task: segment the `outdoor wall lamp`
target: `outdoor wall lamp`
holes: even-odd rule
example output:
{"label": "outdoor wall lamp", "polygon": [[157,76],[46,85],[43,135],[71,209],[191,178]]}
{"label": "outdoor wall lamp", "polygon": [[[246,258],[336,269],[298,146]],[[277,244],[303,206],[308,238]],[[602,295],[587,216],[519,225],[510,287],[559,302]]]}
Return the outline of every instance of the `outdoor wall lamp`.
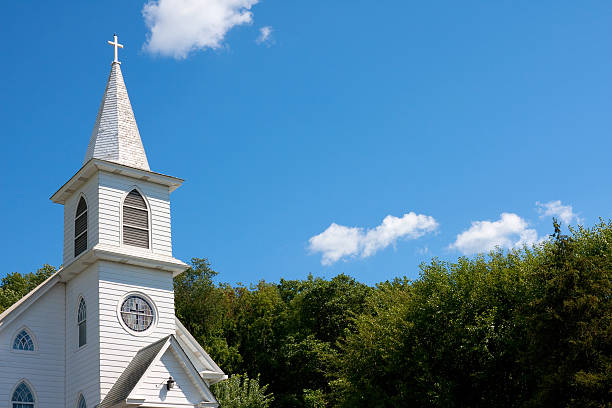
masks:
{"label": "outdoor wall lamp", "polygon": [[170,376],[166,383],[167,390],[171,390],[175,385],[176,383],[172,376]]}

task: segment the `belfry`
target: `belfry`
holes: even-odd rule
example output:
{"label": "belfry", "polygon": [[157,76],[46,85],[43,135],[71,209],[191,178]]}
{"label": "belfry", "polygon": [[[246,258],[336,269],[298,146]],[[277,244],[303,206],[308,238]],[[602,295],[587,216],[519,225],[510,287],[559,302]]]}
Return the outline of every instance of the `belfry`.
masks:
{"label": "belfry", "polygon": [[170,208],[170,194],[183,183],[181,179],[151,171],[122,75],[117,49],[124,47],[114,35],[114,58],[82,166],[50,199],[64,207],[63,265],[56,273],[0,315],[0,398],[10,402],[12,408],[65,407],[89,408],[132,407],[217,407],[218,403],[210,391],[209,386],[227,377],[174,315],[173,278],[187,269],[188,265],[173,257]]}

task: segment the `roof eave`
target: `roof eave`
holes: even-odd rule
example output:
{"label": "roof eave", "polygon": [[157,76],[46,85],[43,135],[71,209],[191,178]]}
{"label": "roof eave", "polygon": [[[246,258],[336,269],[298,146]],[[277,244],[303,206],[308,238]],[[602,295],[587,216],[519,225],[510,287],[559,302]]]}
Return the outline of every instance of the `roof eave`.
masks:
{"label": "roof eave", "polygon": [[176,190],[184,181],[183,179],[163,174],[137,168],[117,163],[99,159],[92,158],[80,168],[74,176],[70,179],[57,191],[50,197],[51,201],[63,205],[67,199],[93,176],[99,171],[105,171],[110,173],[122,175],[162,185],[168,187],[170,192]]}
{"label": "roof eave", "polygon": [[199,374],[211,384],[227,379],[227,375],[223,371],[197,341],[185,327],[179,319],[175,315],[175,322],[178,341],[184,341],[186,346],[190,349],[195,358],[199,360],[201,366],[204,367],[208,366],[212,368],[212,370],[200,370]]}
{"label": "roof eave", "polygon": [[150,268],[172,273],[173,277],[179,275],[189,268],[189,265],[173,257],[154,254],[149,252],[141,254],[137,252],[127,250],[123,247],[118,247],[98,244],[77,257],[69,264],[63,267],[61,271],[61,280],[65,282],[71,279],[87,267],[99,261],[105,261]]}

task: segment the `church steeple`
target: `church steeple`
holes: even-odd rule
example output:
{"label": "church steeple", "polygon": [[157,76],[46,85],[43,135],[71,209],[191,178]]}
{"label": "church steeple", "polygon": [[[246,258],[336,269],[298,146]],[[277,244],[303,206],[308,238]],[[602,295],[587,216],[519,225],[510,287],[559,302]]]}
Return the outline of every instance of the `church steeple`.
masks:
{"label": "church steeple", "polygon": [[116,34],[113,42],[108,42],[115,47],[115,59],[111,66],[111,70],[84,160],[84,164],[93,158],[109,161],[144,170],[150,170],[146,156],[120,67],[120,63],[117,59],[117,47],[123,47],[117,41]]}

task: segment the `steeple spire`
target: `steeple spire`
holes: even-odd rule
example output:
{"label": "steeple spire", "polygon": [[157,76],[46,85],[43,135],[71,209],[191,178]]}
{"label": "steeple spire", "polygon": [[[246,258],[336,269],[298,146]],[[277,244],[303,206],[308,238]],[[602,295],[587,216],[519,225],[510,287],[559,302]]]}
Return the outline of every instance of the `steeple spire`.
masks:
{"label": "steeple spire", "polygon": [[89,143],[84,161],[86,163],[93,158],[109,161],[145,170],[150,170],[137,125],[117,57],[117,47],[123,47],[118,42],[115,34],[113,42],[108,42],[115,46],[115,59],[112,64],[109,77]]}

